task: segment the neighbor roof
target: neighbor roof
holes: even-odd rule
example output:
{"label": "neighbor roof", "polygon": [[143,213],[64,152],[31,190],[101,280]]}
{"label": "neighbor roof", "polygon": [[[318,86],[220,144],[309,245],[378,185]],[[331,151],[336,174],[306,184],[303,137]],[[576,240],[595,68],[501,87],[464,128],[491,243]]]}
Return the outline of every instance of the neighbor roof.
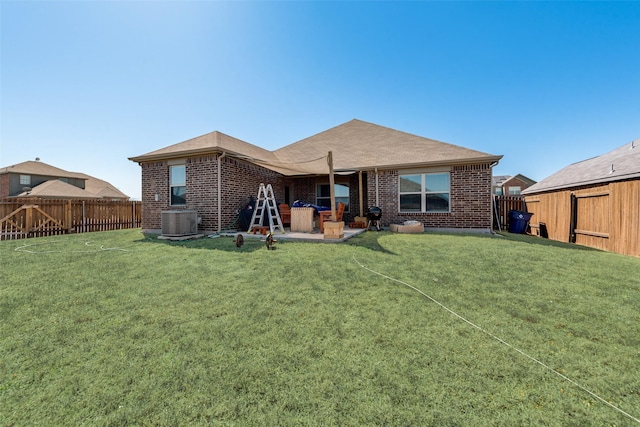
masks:
{"label": "neighbor roof", "polygon": [[521,192],[529,194],[588,185],[636,178],[640,177],[640,138],[603,155],[572,164],[566,167]]}
{"label": "neighbor roof", "polygon": [[[123,193],[108,182],[83,173],[71,172],[61,169],[38,160],[39,161],[27,161],[6,167],[0,168],[0,174],[25,174],[56,178],[49,181],[59,181],[59,178],[66,178],[81,179],[85,181],[84,186],[86,192],[99,198],[112,199],[129,199],[129,196]],[[37,187],[39,192],[47,190],[48,186],[42,187],[43,183],[28,192],[30,196],[45,197],[49,197],[35,192]],[[89,198],[83,193],[74,196],[69,193],[68,198],[80,197],[83,198]],[[55,191],[64,191],[64,187],[54,186]],[[21,197],[24,193],[17,196]],[[72,185],[70,185],[75,188],[79,188]],[[54,196],[59,198],[59,195]]]}
{"label": "neighbor roof", "polygon": [[477,163],[482,162],[497,162],[502,157],[422,137],[355,119],[348,122],[271,152],[228,136],[219,132],[215,132],[139,156],[130,158],[130,160],[140,162],[174,158],[207,153],[225,151],[242,156],[253,162],[286,175],[317,174],[324,174],[328,173],[327,158],[328,151],[332,152],[333,164],[335,171],[362,170],[370,170],[376,168],[389,168]]}
{"label": "neighbor roof", "polygon": [[495,186],[502,186],[502,184],[506,181],[512,177],[509,175],[495,175],[493,176],[492,177],[492,185]]}
{"label": "neighbor roof", "polygon": [[108,182],[91,176],[83,173],[75,173],[80,177],[85,179],[85,190],[90,193],[105,199],[129,199],[129,196],[125,194]]}
{"label": "neighbor roof", "polygon": [[26,161],[21,163],[1,168],[0,169],[0,174],[12,173],[15,174],[23,174],[47,176],[60,178],[64,177],[69,178],[78,178],[77,174],[55,167],[40,161]]}
{"label": "neighbor roof", "polygon": [[52,198],[88,199],[95,199],[100,197],[82,189],[57,179],[46,181],[34,187],[30,190],[17,195],[16,197],[29,197]]}

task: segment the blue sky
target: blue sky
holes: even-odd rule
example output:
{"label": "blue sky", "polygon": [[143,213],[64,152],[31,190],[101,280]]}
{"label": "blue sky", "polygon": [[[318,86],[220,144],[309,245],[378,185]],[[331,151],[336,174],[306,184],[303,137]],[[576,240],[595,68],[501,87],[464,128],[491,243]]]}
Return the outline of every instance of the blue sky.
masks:
{"label": "blue sky", "polygon": [[38,158],[49,164],[109,181],[134,198],[140,198],[140,168],[128,158],[216,130],[268,149],[276,149],[355,118],[504,157],[493,174],[522,174],[538,181],[571,163],[602,154],[640,137],[640,2],[328,2],[116,1],[0,1],[0,167]]}

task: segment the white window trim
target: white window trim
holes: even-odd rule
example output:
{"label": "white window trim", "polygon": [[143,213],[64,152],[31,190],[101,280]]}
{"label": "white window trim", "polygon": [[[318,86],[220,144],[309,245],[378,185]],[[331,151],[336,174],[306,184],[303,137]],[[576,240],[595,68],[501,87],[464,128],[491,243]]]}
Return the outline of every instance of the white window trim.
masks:
{"label": "white window trim", "polygon": [[[398,198],[397,200],[399,213],[406,214],[442,214],[451,213],[451,174],[450,169],[443,169],[445,168],[438,169],[434,168],[426,171],[424,169],[420,170],[404,170],[398,174],[399,178],[405,175],[421,175],[421,188],[420,192],[406,192],[402,193],[400,190],[400,178],[398,181]],[[448,191],[438,191],[428,192],[425,190],[426,186],[426,176],[434,174],[442,174],[447,173],[449,177],[449,187]],[[428,194],[442,194],[445,193],[449,195],[448,211],[427,211],[427,204],[426,199]],[[421,206],[420,211],[405,211],[401,210],[401,195],[420,194],[421,198]]]}
{"label": "white window trim", "polygon": [[520,195],[522,190],[520,186],[510,186],[508,189],[508,195]]}
{"label": "white window trim", "polygon": [[[174,164],[170,164],[169,167],[169,200],[170,206],[186,206],[186,202],[183,204],[173,204],[172,201],[172,197],[173,191],[171,190],[175,187],[184,187],[186,192],[186,164],[183,162],[179,163],[175,162]],[[171,180],[171,169],[174,167],[179,167],[177,166],[181,166],[185,168],[185,182],[180,185],[172,183]]]}

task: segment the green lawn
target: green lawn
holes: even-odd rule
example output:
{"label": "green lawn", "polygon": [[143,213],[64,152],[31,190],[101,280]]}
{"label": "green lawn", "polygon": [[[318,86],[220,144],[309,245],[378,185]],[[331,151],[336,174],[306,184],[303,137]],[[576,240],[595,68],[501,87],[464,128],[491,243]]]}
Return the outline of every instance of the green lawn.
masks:
{"label": "green lawn", "polygon": [[341,244],[278,242],[271,252],[260,241],[248,240],[238,249],[230,237],[171,243],[143,235],[139,230],[119,231],[0,242],[0,426],[230,425],[245,426],[511,426],[522,425],[617,426],[640,425],[640,259],[522,236],[492,236],[440,234],[404,235],[368,232]]}

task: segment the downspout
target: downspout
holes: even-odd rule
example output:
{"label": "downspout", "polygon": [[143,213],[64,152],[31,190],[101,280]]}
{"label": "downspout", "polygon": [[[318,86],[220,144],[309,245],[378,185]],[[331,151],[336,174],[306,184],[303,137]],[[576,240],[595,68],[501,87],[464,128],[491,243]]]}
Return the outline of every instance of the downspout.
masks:
{"label": "downspout", "polygon": [[493,227],[493,222],[495,217],[498,226],[499,231],[501,231],[500,220],[497,216],[498,215],[497,210],[495,204],[495,197],[493,193],[493,185],[492,187],[493,179],[493,169],[498,163],[498,161],[495,161],[489,165],[491,171],[490,188],[490,196],[491,200],[490,207],[490,220],[489,225],[490,223],[489,232],[490,234],[494,234]]}
{"label": "downspout", "polygon": [[374,169],[375,173],[375,206],[379,206],[379,180],[378,171],[377,167]]}
{"label": "downspout", "polygon": [[363,187],[362,170],[360,170],[358,174],[359,174],[359,216],[362,218],[364,216],[363,205],[364,201],[363,192]]}
{"label": "downspout", "polygon": [[217,190],[218,222],[218,232],[222,232],[222,209],[221,205],[222,201],[221,191],[222,187],[221,182],[222,176],[221,172],[222,160],[226,155],[226,152],[223,151],[221,155],[218,156],[217,163]]}

